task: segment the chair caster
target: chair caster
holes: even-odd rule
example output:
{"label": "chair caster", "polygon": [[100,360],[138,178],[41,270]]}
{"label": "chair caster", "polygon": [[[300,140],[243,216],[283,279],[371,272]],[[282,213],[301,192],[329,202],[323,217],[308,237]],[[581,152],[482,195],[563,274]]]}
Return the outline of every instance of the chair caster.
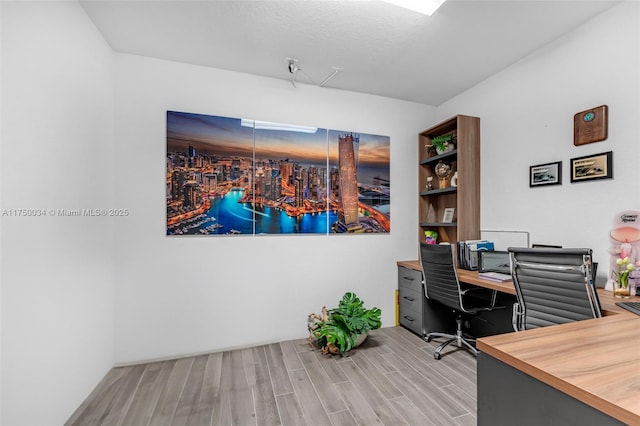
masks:
{"label": "chair caster", "polygon": [[441,354],[439,353],[434,353],[434,359],[436,360],[440,360],[441,358]]}
{"label": "chair caster", "polygon": [[430,342],[432,340],[432,336],[426,336],[426,342]]}

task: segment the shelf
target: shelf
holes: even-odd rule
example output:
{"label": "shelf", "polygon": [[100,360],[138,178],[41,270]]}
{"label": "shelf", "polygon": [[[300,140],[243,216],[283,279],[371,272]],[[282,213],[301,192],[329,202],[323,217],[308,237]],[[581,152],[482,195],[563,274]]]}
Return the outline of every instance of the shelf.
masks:
{"label": "shelf", "polygon": [[424,191],[420,192],[420,196],[441,195],[443,194],[454,193],[457,191],[457,187],[446,187],[448,188],[429,190],[431,191]]}
{"label": "shelf", "polygon": [[[458,241],[480,239],[480,118],[461,115],[456,115],[418,134],[418,217],[424,220],[418,225],[418,237],[421,242],[425,240],[424,232],[429,230],[438,232],[438,242],[446,242],[454,244]],[[439,162],[450,164],[452,174],[457,172],[458,186],[440,187],[435,171]],[[438,155],[431,148],[427,148],[436,136],[451,135],[456,137],[455,150]],[[455,208],[455,222],[449,223],[439,222],[448,208]],[[434,189],[427,190],[427,183],[430,178]]]}
{"label": "shelf", "polygon": [[457,222],[446,222],[448,223],[442,222],[420,222],[419,226],[424,227],[455,227],[457,226]]}
{"label": "shelf", "polygon": [[453,150],[440,155],[436,155],[422,160],[420,161],[420,165],[426,165],[434,163],[436,163],[441,160],[443,160],[450,159],[455,160],[457,155],[458,149]]}

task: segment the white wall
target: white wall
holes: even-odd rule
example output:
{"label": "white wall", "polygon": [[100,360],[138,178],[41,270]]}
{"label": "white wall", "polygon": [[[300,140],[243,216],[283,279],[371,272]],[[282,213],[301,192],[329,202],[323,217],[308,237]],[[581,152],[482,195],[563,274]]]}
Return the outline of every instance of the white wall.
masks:
{"label": "white wall", "polygon": [[[438,116],[443,119],[457,112],[481,117],[481,229],[530,230],[532,243],[557,243],[567,247],[592,247],[596,261],[600,261],[599,275],[606,276],[608,261],[608,233],[615,214],[625,209],[640,209],[640,13],[639,2],[625,2],[596,17],[576,30],[553,42],[505,70],[438,107]],[[573,146],[573,117],[576,113],[603,104],[609,105],[609,133],[606,141],[579,146]],[[569,159],[613,150],[614,180],[570,183]],[[528,188],[529,166],[563,160],[563,184],[559,186]]]}
{"label": "white wall", "polygon": [[[309,313],[318,311],[325,305],[334,306],[346,291],[355,291],[368,305],[381,308],[385,327],[395,323],[394,291],[397,287],[396,260],[416,258],[417,188],[417,133],[433,123],[436,108],[396,100],[299,84],[296,90],[290,82],[128,55],[116,55],[116,204],[133,212],[117,224],[117,266],[116,361],[122,363],[306,337],[306,319]],[[256,119],[356,131],[391,136],[391,233],[387,235],[312,236],[166,237],[165,225],[166,110]]]}
{"label": "white wall", "polygon": [[2,1],[2,54],[2,158],[1,162],[2,208],[7,215],[16,209],[44,209],[48,216],[29,217],[3,216],[1,225],[2,335],[2,425],[53,425],[65,422],[114,363],[114,222],[108,218],[74,217],[51,217],[50,209],[112,208],[113,192],[113,61],[112,52],[76,2],[10,2]]}
{"label": "white wall", "polygon": [[[2,246],[2,424],[62,424],[114,362],[121,363],[304,337],[306,315],[336,301],[346,289],[356,291],[370,305],[382,307],[384,325],[393,325],[393,292],[396,287],[396,260],[416,258],[417,185],[416,134],[436,122],[436,108],[383,98],[300,85],[296,90],[286,82],[127,55],[113,55],[76,3],[2,2],[2,106],[1,209],[38,208],[68,209],[121,207],[131,209],[130,217],[119,219],[80,217],[1,217]],[[607,231],[615,211],[640,207],[638,167],[640,156],[638,120],[639,113],[638,3],[629,2],[617,7],[438,108],[440,120],[459,113],[481,116],[482,140],[482,226],[486,229],[527,229],[535,241],[591,246],[602,259],[607,245]],[[166,238],[164,193],[165,117],[166,109],[216,115],[237,116],[383,134],[391,136],[392,230],[391,235],[343,236],[265,236],[226,238]],[[599,104],[610,105],[609,140],[580,147],[572,146],[572,114]],[[570,184],[568,174],[568,158],[614,150],[615,180]],[[563,159],[565,179],[562,186],[528,189],[528,166]]]}

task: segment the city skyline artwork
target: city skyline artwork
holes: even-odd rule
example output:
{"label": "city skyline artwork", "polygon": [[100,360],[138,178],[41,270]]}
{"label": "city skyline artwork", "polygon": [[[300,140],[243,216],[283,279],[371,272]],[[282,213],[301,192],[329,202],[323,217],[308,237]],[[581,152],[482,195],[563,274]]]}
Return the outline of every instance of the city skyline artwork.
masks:
{"label": "city skyline artwork", "polygon": [[241,235],[390,233],[390,138],[385,136],[236,118],[167,111],[166,192],[167,235]]}

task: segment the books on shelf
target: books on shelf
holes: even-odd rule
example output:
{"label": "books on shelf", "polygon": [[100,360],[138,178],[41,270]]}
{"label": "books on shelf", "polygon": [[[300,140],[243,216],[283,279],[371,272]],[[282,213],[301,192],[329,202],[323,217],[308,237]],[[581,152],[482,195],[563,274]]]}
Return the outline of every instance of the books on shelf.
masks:
{"label": "books on shelf", "polygon": [[502,282],[511,281],[513,277],[509,274],[505,274],[497,272],[481,272],[477,275],[481,278],[492,281],[497,282]]}
{"label": "books on shelf", "polygon": [[460,267],[469,270],[478,270],[478,251],[490,251],[494,250],[494,243],[487,240],[467,240],[458,242],[458,254]]}

